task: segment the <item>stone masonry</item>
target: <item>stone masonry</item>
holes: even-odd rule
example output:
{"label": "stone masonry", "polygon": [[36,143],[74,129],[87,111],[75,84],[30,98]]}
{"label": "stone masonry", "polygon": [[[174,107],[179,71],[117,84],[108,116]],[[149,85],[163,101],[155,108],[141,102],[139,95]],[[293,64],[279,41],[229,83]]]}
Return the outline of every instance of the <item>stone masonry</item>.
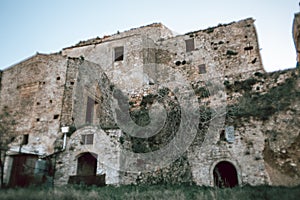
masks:
{"label": "stone masonry", "polygon": [[[5,164],[5,183],[9,186],[23,186],[37,183],[37,175],[42,166],[42,176],[55,185],[61,185],[78,181],[100,185],[176,183],[186,183],[209,186],[230,187],[247,184],[254,185],[295,185],[300,183],[299,145],[299,92],[299,68],[270,73],[264,72],[253,18],[238,21],[180,35],[174,35],[172,31],[160,23],[156,23],[116,34],[82,41],[55,54],[37,54],[1,72],[0,77],[0,108],[7,107],[16,122],[15,131],[17,136],[13,138],[6,155]],[[298,49],[298,31],[295,18],[294,27],[294,41]],[[172,150],[157,154],[170,146]],[[29,180],[25,183],[18,181],[25,177]]]}

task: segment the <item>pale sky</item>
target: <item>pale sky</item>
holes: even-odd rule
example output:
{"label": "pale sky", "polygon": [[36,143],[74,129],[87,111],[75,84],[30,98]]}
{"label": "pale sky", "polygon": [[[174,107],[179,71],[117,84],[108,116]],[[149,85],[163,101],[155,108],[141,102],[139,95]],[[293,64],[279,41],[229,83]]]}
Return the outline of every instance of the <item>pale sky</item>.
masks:
{"label": "pale sky", "polygon": [[192,31],[204,29],[223,23],[228,23],[250,17],[254,17],[264,66],[267,71],[296,67],[296,56],[294,44],[292,38],[292,25],[294,14],[299,11],[299,0],[226,0],[209,0],[205,1],[199,0],[124,0],[13,0],[0,0],[0,69],[4,69],[33,55],[37,52],[42,53],[52,53],[60,51],[64,47],[72,46],[82,40],[108,35],[155,22],[161,22],[170,29],[180,34]]}

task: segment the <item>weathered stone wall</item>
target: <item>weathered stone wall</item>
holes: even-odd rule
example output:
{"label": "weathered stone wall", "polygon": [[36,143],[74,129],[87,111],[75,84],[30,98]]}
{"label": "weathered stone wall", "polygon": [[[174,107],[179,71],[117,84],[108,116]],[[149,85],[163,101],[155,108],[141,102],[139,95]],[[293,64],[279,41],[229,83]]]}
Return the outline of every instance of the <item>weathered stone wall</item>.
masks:
{"label": "weathered stone wall", "polygon": [[86,117],[87,101],[88,97],[93,99],[95,102],[95,111],[92,124],[96,125],[100,125],[105,128],[110,127],[114,127],[115,125],[113,118],[111,106],[112,95],[111,95],[113,87],[106,75],[103,71],[101,67],[97,64],[78,58],[69,58],[68,61],[67,76],[66,85],[64,93],[64,99],[61,124],[64,126],[72,126],[78,128],[82,126],[86,125]]}
{"label": "weathered stone wall", "polygon": [[[143,70],[144,59],[143,50],[148,40],[157,41],[158,39],[172,37],[171,31],[162,25],[160,24],[155,24],[135,29],[122,33],[102,38],[97,42],[97,38],[91,41],[82,42],[85,44],[64,49],[62,54],[71,57],[78,57],[83,56],[85,60],[87,60],[99,64],[106,73],[110,81],[123,91],[128,92],[141,86],[145,83],[144,79]],[[114,47],[124,46],[124,59],[121,61],[114,61]]]}
{"label": "weathered stone wall", "polygon": [[[159,49],[163,49],[164,53],[159,52],[157,62],[163,64],[176,68],[182,72],[188,77],[192,84],[200,80],[205,80],[214,78],[227,79],[243,79],[247,78],[257,71],[264,72],[260,55],[258,41],[253,19],[247,19],[232,23],[210,28],[181,35],[163,41],[159,43]],[[185,40],[194,39],[194,50],[187,52],[186,51],[185,41]],[[204,65],[206,69],[206,73],[202,73],[198,70],[200,65]]]}
{"label": "weathered stone wall", "polygon": [[[116,85],[130,94],[130,98],[141,95],[142,99],[136,99],[131,102],[131,112],[142,114],[143,116],[136,115],[139,122],[143,121],[142,118],[147,116],[142,105],[145,97],[149,95],[155,96],[158,92],[157,85],[172,82],[172,75],[162,75],[161,67],[171,67],[173,70],[167,72],[179,72],[191,84],[199,100],[200,106],[205,105],[211,108],[213,104],[227,104],[226,100],[220,102],[212,100],[218,97],[219,93],[212,90],[208,84],[213,79],[218,79],[218,84],[229,83],[239,80],[244,80],[259,72],[264,72],[261,61],[255,28],[252,19],[247,19],[238,22],[211,28],[170,38],[162,38],[158,40],[147,39],[143,31],[138,32],[143,36],[133,36],[126,38],[120,38],[92,45],[87,41],[86,45],[64,49],[63,54],[70,56],[81,56],[103,66],[108,76]],[[248,147],[247,143],[237,139],[233,145],[220,140],[219,135],[223,128],[218,128],[213,132],[214,136],[207,136],[207,132],[199,130],[200,135],[196,138],[197,142],[187,151],[188,163],[175,164],[160,171],[149,173],[122,173],[122,184],[154,182],[152,183],[163,181],[155,177],[167,177],[167,171],[172,171],[173,175],[166,179],[170,182],[178,181],[178,173],[192,174],[194,182],[198,184],[213,185],[212,169],[220,160],[227,160],[231,162],[237,167],[240,184],[246,183],[253,184],[263,184],[269,181],[261,158],[264,144],[264,137],[262,132],[256,133],[262,137],[255,143],[257,151],[244,159],[243,163],[238,162],[239,156],[243,155]],[[130,139],[131,144],[129,148],[134,151],[138,149],[143,150],[159,148],[159,146],[142,142]],[[118,62],[113,62],[113,48],[117,46],[125,46],[124,61]],[[165,144],[171,129],[176,128],[176,124],[169,124],[170,131],[166,128],[159,140],[161,144]],[[186,52],[185,40],[194,39],[194,50]],[[229,92],[228,103],[235,102],[240,95],[233,95]],[[205,73],[199,72],[199,66],[205,66]],[[143,94],[135,93],[143,85]],[[242,137],[237,128],[235,133],[237,138]],[[242,164],[254,161],[252,165],[246,166]],[[108,57],[108,60],[101,60],[102,56]],[[188,177],[181,177],[181,180],[187,181]],[[145,102],[151,107],[152,102]],[[136,77],[143,79],[133,81]],[[177,98],[171,93],[171,97]],[[125,134],[125,142],[128,139]],[[188,172],[181,169],[189,169]],[[129,86],[128,81],[133,84]],[[221,89],[225,90],[225,85]]]}
{"label": "weathered stone wall", "polygon": [[[200,185],[214,185],[213,172],[215,165],[222,161],[227,161],[233,164],[237,170],[239,183],[241,185],[247,184],[256,185],[264,184],[279,185],[296,185],[300,183],[298,157],[299,133],[299,119],[298,115],[299,111],[298,101],[299,93],[299,68],[271,73],[263,73],[257,72],[247,79],[239,81],[224,82],[225,89],[227,96],[227,108],[225,125],[219,126],[209,122],[213,116],[209,114],[205,117],[205,113],[201,113],[204,123],[199,124],[200,129],[193,143],[190,147],[187,152],[188,157],[187,162],[178,163],[177,161],[164,168],[148,173],[142,173],[132,174],[128,173],[122,174],[122,180],[126,183],[155,183],[167,181],[171,183],[180,180],[179,182],[185,182],[192,175],[190,181]],[[134,96],[131,110],[135,111],[146,105],[149,106],[154,100],[149,101],[143,92]],[[229,126],[234,127],[234,142],[227,142],[222,134],[223,130]],[[140,143],[139,147],[144,150],[151,147],[152,144],[146,144]],[[155,95],[151,95],[155,100]],[[217,115],[213,117],[222,117]],[[140,119],[144,117],[142,114]],[[199,98],[202,98],[200,93]],[[170,170],[173,175],[170,175]]]}
{"label": "weathered stone wall", "polygon": [[[112,92],[113,86],[106,75],[103,71],[100,65],[87,61],[82,58],[69,58],[68,63],[66,81],[66,85],[64,95],[64,101],[62,111],[62,118],[61,122],[62,126],[69,126],[71,130],[68,134],[67,145],[64,150],[62,146],[59,148],[63,151],[59,155],[56,165],[55,184],[59,185],[68,183],[69,176],[77,175],[77,160],[80,155],[87,152],[93,153],[97,155],[97,169],[96,175],[106,174],[106,184],[119,184],[119,143],[120,130],[112,130],[115,126],[111,108],[112,102]],[[87,123],[86,120],[87,105],[88,98],[92,98],[95,103],[94,108],[94,114],[92,123]],[[86,135],[89,134],[93,134],[93,145],[82,144],[82,135]],[[109,130],[104,131],[101,127],[102,127]]]}
{"label": "weathered stone wall", "polygon": [[[248,141],[243,145],[248,148],[253,144],[264,144],[263,148],[256,147],[254,153],[249,149],[246,151],[248,156],[241,156],[240,160],[251,155],[256,160],[262,157],[264,160],[264,164],[269,177],[268,183],[276,185],[295,185],[300,183],[299,173],[297,146],[299,143],[299,119],[298,115],[299,111],[298,105],[299,89],[299,69],[292,69],[265,74],[257,73],[244,81],[236,81],[227,85],[228,94],[231,104],[228,105],[228,110],[227,121],[236,127],[241,133],[245,133],[253,138],[243,137],[243,142]],[[231,101],[233,97],[238,95],[239,95],[235,102]],[[251,145],[249,147],[249,140]],[[255,131],[259,127],[257,131]]]}
{"label": "weathered stone wall", "polygon": [[300,60],[300,31],[300,13],[296,13],[294,17],[293,24],[293,28],[292,32],[293,34],[293,38],[295,46],[297,58],[297,66],[299,66]]}
{"label": "weathered stone wall", "polygon": [[[144,41],[143,37],[135,35],[127,38],[120,38],[120,39],[98,44],[94,46],[87,46],[66,50],[62,53],[71,57],[78,57],[83,56],[85,60],[87,60],[99,64],[106,73],[110,81],[123,91],[127,92],[139,86],[141,87],[143,84],[143,41]],[[114,62],[114,47],[124,46],[124,58],[122,61],[118,61]]]}
{"label": "weathered stone wall", "polygon": [[81,41],[77,44],[71,47],[64,48],[63,54],[65,54],[69,55],[69,53],[73,52],[75,48],[79,47],[96,45],[107,42],[113,42],[111,41],[127,38],[138,35],[141,35],[154,41],[158,41],[159,40],[168,38],[173,36],[173,34],[171,30],[170,30],[162,24],[160,23],[154,23],[149,25],[131,29],[127,31],[121,32],[118,31],[116,34],[111,35],[107,36],[103,36],[102,38],[97,37],[86,41]]}
{"label": "weathered stone wall", "polygon": [[[299,69],[286,70],[281,72],[265,73],[263,68],[253,18],[173,37],[172,32],[161,24],[154,24],[109,36],[88,40],[71,47],[63,49],[62,54],[43,55],[39,54],[0,73],[1,85],[1,107],[8,106],[17,122],[16,131],[19,135],[29,134],[28,144],[21,145],[21,152],[42,155],[57,152],[55,180],[56,185],[66,184],[71,176],[77,175],[78,158],[84,153],[91,152],[97,156],[97,166],[96,175],[106,174],[106,184],[189,183],[214,186],[214,170],[218,163],[225,161],[234,165],[237,172],[238,183],[255,185],[266,184],[296,185],[300,183],[299,147],[300,142],[299,129]],[[150,172],[140,170],[139,166],[151,165],[151,159],[142,159],[141,154],[157,150],[167,145],[176,135],[180,129],[182,113],[194,113],[196,122],[196,135],[188,149],[169,166],[159,167]],[[153,136],[146,139],[135,137],[114,120],[117,111],[122,113],[119,117],[127,117],[128,111],[133,122],[140,127],[134,130],[144,135],[148,124],[159,122],[163,122],[161,129]],[[124,46],[124,58],[120,61],[114,61],[114,48]],[[89,98],[93,100],[93,122],[86,122]],[[23,137],[17,137],[12,144],[10,154],[18,152]],[[63,126],[70,126],[66,146],[63,146],[63,135],[59,128]],[[234,128],[233,140],[229,142],[223,134],[228,127]],[[93,144],[84,144],[81,138],[88,134],[93,134]],[[194,48],[187,52],[185,40],[193,40]],[[184,140],[189,136],[191,128],[187,126]],[[13,162],[9,159],[10,165],[5,166],[7,172]],[[130,157],[126,151],[135,152]],[[156,117],[151,119],[151,112]],[[168,155],[160,160],[166,159]]]}
{"label": "weathered stone wall", "polygon": [[[56,139],[57,138],[60,126],[60,120],[66,73],[66,59],[60,55],[45,55],[37,54],[31,58],[3,71],[2,79],[1,98],[1,108],[7,106],[10,111],[12,116],[16,122],[15,132],[19,135],[28,135],[28,144],[23,144],[21,152],[33,152],[40,155],[54,153],[53,144]],[[19,152],[20,151],[19,147],[23,141],[19,136],[12,145],[11,151]]]}
{"label": "weathered stone wall", "polygon": [[[115,185],[119,184],[119,165],[120,147],[119,138],[121,134],[121,130],[109,130],[105,131],[95,126],[87,126],[78,130],[71,135],[67,142],[66,150],[61,153],[57,159],[55,178],[55,184],[60,185],[67,184],[70,176],[77,175],[77,171],[78,157],[83,153],[89,152],[93,153],[97,155],[97,166],[96,175],[106,174],[106,184],[111,184]],[[94,139],[93,144],[82,144],[82,135],[87,134],[94,134]]]}
{"label": "weathered stone wall", "polygon": [[237,170],[239,183],[240,185],[247,184],[256,185],[269,183],[268,179],[268,175],[265,169],[262,152],[264,148],[264,141],[265,137],[260,128],[259,123],[255,122],[245,123],[242,128],[236,127],[234,132],[235,138],[234,142],[228,142],[221,138],[220,137],[222,129],[219,130],[214,133],[216,135],[206,135],[204,142],[200,145],[194,145],[188,150],[189,160],[192,169],[193,179],[194,182],[200,185],[207,185],[214,186],[214,181],[213,172],[215,165],[222,161],[227,161],[233,164]]}

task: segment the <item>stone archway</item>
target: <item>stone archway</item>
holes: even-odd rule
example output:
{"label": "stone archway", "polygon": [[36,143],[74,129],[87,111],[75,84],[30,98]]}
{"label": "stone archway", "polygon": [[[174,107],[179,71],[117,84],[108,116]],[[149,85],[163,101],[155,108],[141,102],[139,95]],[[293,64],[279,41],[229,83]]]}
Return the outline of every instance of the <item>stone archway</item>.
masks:
{"label": "stone archway", "polygon": [[233,187],[238,186],[239,182],[238,181],[238,176],[237,171],[234,165],[231,163],[227,161],[221,161],[215,166],[213,171],[214,185],[221,188],[228,187],[232,188]]}

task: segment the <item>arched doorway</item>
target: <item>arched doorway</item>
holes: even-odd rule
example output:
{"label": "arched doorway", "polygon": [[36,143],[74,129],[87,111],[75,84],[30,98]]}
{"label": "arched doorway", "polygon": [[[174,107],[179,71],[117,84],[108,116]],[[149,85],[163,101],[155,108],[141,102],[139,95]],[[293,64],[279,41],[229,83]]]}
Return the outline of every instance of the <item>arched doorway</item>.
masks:
{"label": "arched doorway", "polygon": [[88,152],[86,153],[81,154],[78,158],[77,171],[77,175],[82,176],[91,176],[96,175],[97,161],[97,155]]}
{"label": "arched doorway", "polygon": [[237,186],[238,186],[238,177],[236,167],[235,169],[234,165],[227,161],[220,161],[215,167],[213,171],[214,182],[215,186],[222,188],[226,187],[230,187],[231,188]]}
{"label": "arched doorway", "polygon": [[77,159],[77,175],[73,176],[70,176],[68,182],[70,184],[82,184],[89,185],[104,186],[105,184],[105,174],[100,175],[96,175],[97,167],[97,154],[87,152],[79,155]]}

